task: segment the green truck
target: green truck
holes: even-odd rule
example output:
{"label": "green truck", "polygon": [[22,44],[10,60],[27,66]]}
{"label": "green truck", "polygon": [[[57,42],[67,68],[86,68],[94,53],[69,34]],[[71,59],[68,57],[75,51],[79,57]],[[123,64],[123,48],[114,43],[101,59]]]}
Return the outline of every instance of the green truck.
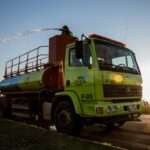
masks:
{"label": "green truck", "polygon": [[[54,124],[59,132],[62,132],[74,135],[79,133],[83,125],[97,123],[106,125],[108,127],[112,127],[116,125],[122,125],[124,122],[138,118],[143,111],[144,107],[141,100],[142,96],[142,82],[141,75],[134,52],[126,47],[126,45],[118,41],[102,36],[95,34],[90,35],[87,37],[82,35],[81,40],[74,36],[67,26],[65,26],[61,29],[61,34],[53,36],[49,40],[49,46],[41,46],[25,53],[6,62],[4,78],[0,83],[0,108],[2,116],[11,118],[14,117],[19,117],[38,122],[45,126],[49,126],[50,124]],[[42,51],[43,49],[48,51],[48,53]]]}

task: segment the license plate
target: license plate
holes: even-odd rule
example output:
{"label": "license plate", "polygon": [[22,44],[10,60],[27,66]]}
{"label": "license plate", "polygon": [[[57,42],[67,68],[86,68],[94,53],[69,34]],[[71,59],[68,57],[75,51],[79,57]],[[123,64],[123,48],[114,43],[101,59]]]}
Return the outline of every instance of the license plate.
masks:
{"label": "license plate", "polygon": [[131,119],[134,119],[138,117],[140,115],[136,113],[132,113],[127,116]]}
{"label": "license plate", "polygon": [[136,118],[140,115],[137,114],[133,114],[133,117]]}

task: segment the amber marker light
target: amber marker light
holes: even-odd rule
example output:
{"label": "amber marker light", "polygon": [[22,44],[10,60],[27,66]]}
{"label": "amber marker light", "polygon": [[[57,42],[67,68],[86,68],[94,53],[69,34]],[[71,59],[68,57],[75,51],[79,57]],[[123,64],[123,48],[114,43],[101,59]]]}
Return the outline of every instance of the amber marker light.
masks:
{"label": "amber marker light", "polygon": [[123,76],[119,74],[113,74],[112,77],[113,82],[117,83],[121,83],[123,80]]}

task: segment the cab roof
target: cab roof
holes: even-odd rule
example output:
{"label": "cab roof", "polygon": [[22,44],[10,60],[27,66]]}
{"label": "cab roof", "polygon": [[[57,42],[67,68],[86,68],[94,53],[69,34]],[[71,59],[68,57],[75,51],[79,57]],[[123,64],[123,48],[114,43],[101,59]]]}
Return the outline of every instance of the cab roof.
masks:
{"label": "cab roof", "polygon": [[123,43],[112,39],[101,35],[94,34],[90,34],[90,36],[88,37],[93,38],[99,40],[103,42],[109,43],[114,45],[122,47],[126,47],[126,44]]}

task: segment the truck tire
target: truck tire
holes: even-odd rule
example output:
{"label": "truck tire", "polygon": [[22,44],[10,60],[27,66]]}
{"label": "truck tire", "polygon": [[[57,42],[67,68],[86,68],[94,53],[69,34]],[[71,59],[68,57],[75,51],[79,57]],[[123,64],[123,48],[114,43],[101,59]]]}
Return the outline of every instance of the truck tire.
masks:
{"label": "truck tire", "polygon": [[54,112],[54,121],[57,131],[60,132],[76,136],[79,135],[81,128],[81,124],[80,119],[76,114],[74,110],[73,105],[68,101],[60,101],[60,103],[59,101],[55,107]]}
{"label": "truck tire", "polygon": [[3,112],[1,106],[0,108],[0,118],[4,117],[3,116]]}
{"label": "truck tire", "polygon": [[7,118],[11,118],[11,105],[10,101],[7,100],[9,99],[2,99],[0,102],[0,117]]}

